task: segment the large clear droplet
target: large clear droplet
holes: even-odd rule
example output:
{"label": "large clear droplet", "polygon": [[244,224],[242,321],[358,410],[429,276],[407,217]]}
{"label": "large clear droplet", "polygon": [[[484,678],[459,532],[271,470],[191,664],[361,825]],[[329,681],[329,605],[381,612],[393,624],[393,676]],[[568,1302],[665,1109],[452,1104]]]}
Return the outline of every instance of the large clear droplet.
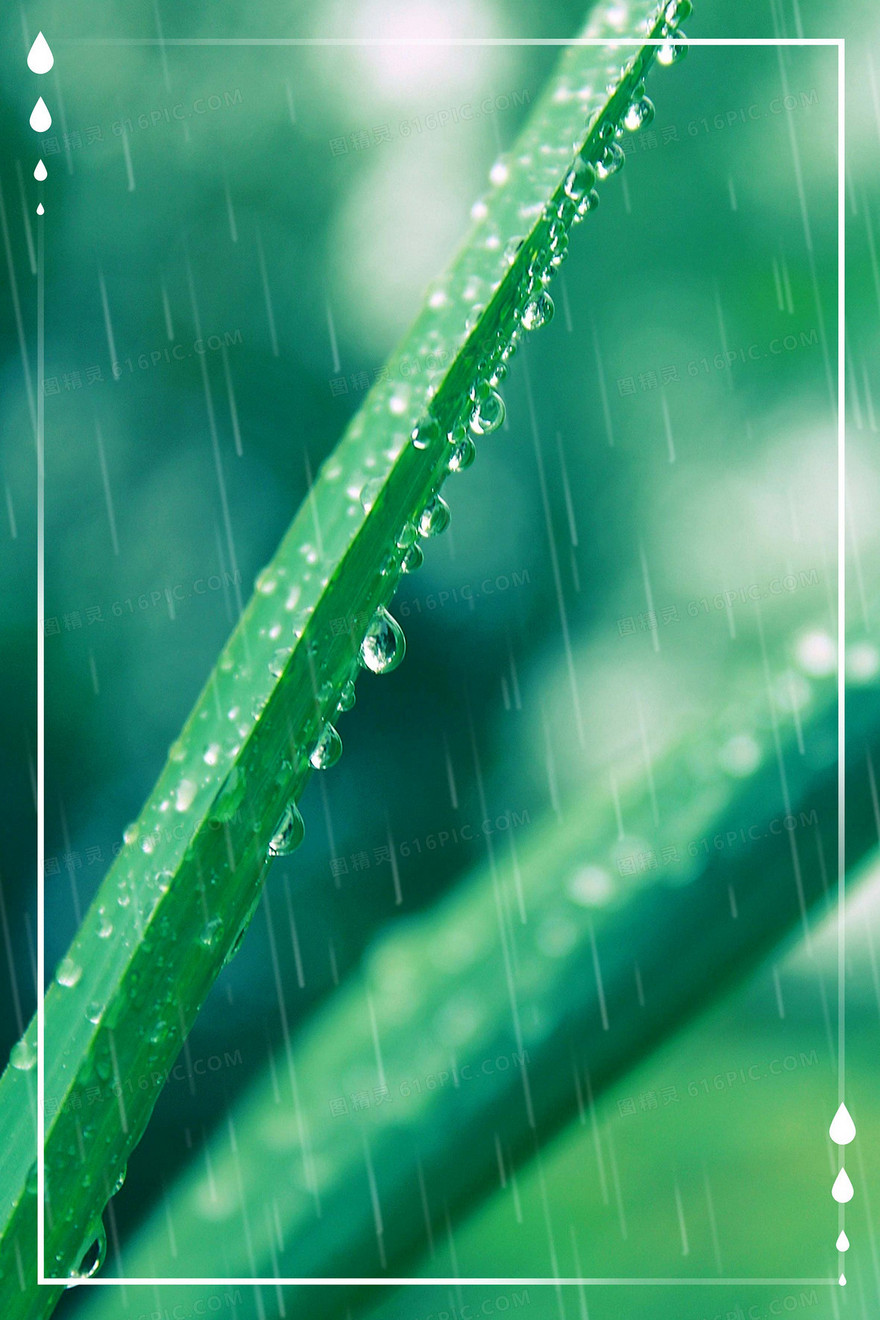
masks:
{"label": "large clear droplet", "polygon": [[106,1231],[102,1221],[98,1225],[95,1237],[87,1249],[78,1267],[70,1273],[67,1288],[74,1287],[81,1282],[94,1276],[102,1266],[106,1255],[107,1245]]}
{"label": "large clear droplet", "polygon": [[626,157],[618,143],[614,142],[606,146],[603,153],[596,166],[597,175],[600,180],[605,180],[622,168]]}
{"label": "large clear droplet", "polygon": [[30,49],[27,58],[27,64],[31,71],[38,74],[45,74],[53,67],[54,58],[50,48],[43,34],[39,32]]}
{"label": "large clear droplet", "polygon": [[411,433],[411,438],[413,446],[418,449],[424,449],[439,438],[441,434],[439,424],[433,417],[426,415],[416,424]]}
{"label": "large clear droplet", "polygon": [[327,722],[324,727],[308,759],[315,770],[323,770],[331,767],[341,758],[343,747],[341,737],[331,722]]}
{"label": "large clear droplet", "polygon": [[655,112],[654,106],[649,97],[643,95],[636,98],[630,105],[624,114],[622,122],[624,127],[630,132],[634,132],[641,128],[649,125],[654,118]]}
{"label": "large clear droplet", "polygon": [[555,309],[552,299],[546,291],[542,291],[527,304],[522,314],[522,326],[529,331],[539,328],[547,323],[552,319]]}
{"label": "large clear droplet", "polygon": [[681,30],[671,31],[657,50],[657,60],[659,64],[667,67],[685,58],[687,51],[685,34]]}
{"label": "large clear droplet", "polygon": [[34,178],[38,181],[44,181],[47,177],[47,169],[42,159],[40,159],[37,164],[34,171]]}
{"label": "large clear droplet", "polygon": [[273,837],[269,844],[268,851],[271,856],[284,856],[292,854],[303,841],[305,830],[303,819],[296,805],[292,802],[285,810]]}
{"label": "large clear droplet", "polygon": [[441,534],[449,526],[451,514],[448,506],[441,496],[435,495],[426,505],[418,521],[418,533],[425,538]]}
{"label": "large clear droplet", "polygon": [[464,471],[472,465],[476,457],[476,447],[473,441],[468,435],[454,443],[447,465],[448,470],[453,473]]}
{"label": "large clear droplet", "polygon": [[488,434],[496,430],[503,424],[505,416],[505,406],[502,398],[497,391],[491,390],[487,397],[478,404],[469,420],[469,427],[472,433],[477,436]]}
{"label": "large clear droplet", "polygon": [[29,121],[31,127],[34,131],[42,133],[47,131],[52,122],[50,114],[42,97],[39,97],[31,114]]}
{"label": "large clear droplet", "polygon": [[405,653],[405,639],[402,629],[384,607],[379,607],[373,617],[360,648],[359,659],[362,666],[374,673],[381,674],[393,671],[401,662]]}
{"label": "large clear droplet", "polygon": [[832,1189],[832,1195],[836,1202],[843,1204],[850,1201],[854,1195],[854,1191],[852,1183],[845,1169],[842,1167],[834,1182]]}
{"label": "large clear droplet", "polygon": [[832,1140],[839,1145],[846,1145],[853,1141],[856,1134],[856,1128],[845,1104],[841,1103],[833,1119],[829,1129],[829,1134]]}
{"label": "large clear droplet", "polygon": [[577,202],[592,188],[596,178],[595,166],[579,154],[565,178],[563,186],[565,194],[568,198]]}

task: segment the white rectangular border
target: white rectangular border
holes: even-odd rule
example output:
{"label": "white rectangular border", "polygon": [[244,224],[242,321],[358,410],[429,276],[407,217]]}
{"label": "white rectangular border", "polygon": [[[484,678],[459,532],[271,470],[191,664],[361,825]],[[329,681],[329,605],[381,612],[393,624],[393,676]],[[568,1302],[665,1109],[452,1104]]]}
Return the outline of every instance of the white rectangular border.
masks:
{"label": "white rectangular border", "polygon": [[[740,46],[836,46],[838,54],[838,378],[837,385],[838,523],[837,601],[838,790],[837,874],[838,898],[838,1103],[845,1102],[845,1081],[845,613],[846,422],[845,413],[845,38],[688,38],[688,47]],[[45,849],[45,693],[43,617],[44,609],[45,487],[44,452],[44,217],[38,226],[37,315],[37,785],[37,1228],[37,1281],[39,1286],[69,1285],[70,1280],[45,1276],[45,1223],[44,998],[39,989],[45,984],[45,918],[44,871]],[[609,1286],[839,1286],[836,1278],[722,1278],[452,1277],[406,1278],[341,1276],[328,1278],[271,1277],[251,1278],[89,1278],[75,1286],[198,1286],[204,1284],[251,1286],[352,1284],[358,1286],[572,1285]],[[662,41],[623,37],[613,40],[590,38],[347,38],[217,39],[211,38],[77,39],[64,44],[191,46],[349,46],[353,45],[530,46],[599,46],[606,47],[660,45]],[[844,1205],[839,1206],[840,1229],[844,1227]]]}

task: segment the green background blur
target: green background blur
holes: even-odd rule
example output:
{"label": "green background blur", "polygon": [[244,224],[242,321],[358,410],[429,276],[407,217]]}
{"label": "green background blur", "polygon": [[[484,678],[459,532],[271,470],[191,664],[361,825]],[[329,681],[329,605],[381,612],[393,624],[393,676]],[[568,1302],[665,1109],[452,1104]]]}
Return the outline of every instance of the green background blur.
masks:
{"label": "green background blur", "polygon": [[[583,13],[567,3],[244,6],[45,4],[4,11],[4,228],[26,335],[33,335],[35,155],[23,53],[39,26],[54,45],[57,65],[46,81],[58,114],[46,138],[46,416],[47,966],[54,967],[142,801],[254,581],[370,382],[464,234],[494,158],[510,144],[556,58],[552,48],[101,47],[81,37],[155,35],[157,11],[165,35],[570,35]],[[703,48],[650,79],[656,122],[630,141],[626,166],[581,228],[553,291],[557,316],[518,356],[503,390],[509,418],[466,475],[448,483],[453,524],[396,596],[409,656],[392,678],[359,682],[357,708],[343,720],[344,759],[305,794],[306,844],[269,877],[297,893],[298,952],[278,915],[285,1007],[293,1027],[354,968],[372,933],[399,914],[386,846],[396,845],[404,913],[429,905],[484,855],[471,729],[481,758],[489,814],[524,832],[579,791],[609,793],[609,774],[640,745],[639,709],[656,760],[684,724],[710,724],[732,678],[758,656],[756,594],[771,656],[800,682],[797,655],[835,627],[835,499],[837,62],[834,49]],[[602,1168],[589,1125],[575,1124],[545,1152],[546,1196],[529,1168],[456,1230],[454,1267],[464,1276],[549,1274],[548,1213],[558,1228],[561,1271],[627,1276],[816,1276],[835,1272],[836,1209],[814,1169],[836,1101],[836,944],[829,930],[808,949],[794,944],[601,1099]],[[880,1112],[871,1075],[877,1052],[876,888],[866,881],[850,946],[848,1085],[861,1134],[854,1158],[863,1192],[851,1210],[847,1292],[785,1287],[578,1289],[427,1289],[382,1301],[382,1315],[420,1320],[444,1311],[679,1318],[740,1314],[873,1315],[880,1292],[868,1187],[880,1161],[868,1134]],[[853,626],[869,637],[878,498],[872,389],[877,359],[878,284],[871,215],[877,204],[878,97],[869,58],[879,19],[869,6],[792,5],[699,3],[690,36],[840,35],[851,40],[846,215],[850,246],[850,483]],[[22,699],[5,702],[4,890],[16,976],[3,1026],[10,1045],[34,1002],[31,820],[34,479],[31,411],[11,298],[3,324],[4,560],[12,571],[2,629],[7,676]],[[188,1043],[203,1072],[170,1080],[115,1204],[122,1243],[282,1036],[264,915],[258,915],[235,963],[223,974]],[[554,572],[559,572],[588,744],[576,740]],[[550,506],[549,536],[537,479],[525,379],[534,393]],[[589,1240],[589,1262],[571,1256],[569,1223]],[[205,372],[218,436],[212,447]]]}

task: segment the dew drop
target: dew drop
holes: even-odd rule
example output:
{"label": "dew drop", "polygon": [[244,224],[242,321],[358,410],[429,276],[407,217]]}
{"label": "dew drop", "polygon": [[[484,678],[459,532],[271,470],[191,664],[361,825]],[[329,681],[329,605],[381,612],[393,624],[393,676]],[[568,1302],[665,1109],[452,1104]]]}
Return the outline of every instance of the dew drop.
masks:
{"label": "dew drop", "polygon": [[856,1134],[856,1128],[845,1104],[841,1103],[833,1119],[829,1129],[829,1134],[832,1140],[839,1145],[846,1145],[852,1142]]}
{"label": "dew drop", "polygon": [[441,437],[440,427],[436,419],[428,415],[420,419],[411,432],[412,445],[417,449],[424,449]]}
{"label": "dew drop", "polygon": [[48,130],[52,122],[50,114],[41,96],[37,101],[31,114],[29,122],[34,131],[42,133]]}
{"label": "dew drop", "polygon": [[369,512],[382,489],[383,483],[381,478],[373,478],[364,485],[360,492],[360,502],[365,512]]}
{"label": "dew drop", "polygon": [[72,988],[78,983],[82,975],[82,967],[69,956],[65,956],[58,965],[55,976],[57,983],[63,987]]}
{"label": "dew drop", "polygon": [[37,1059],[36,1050],[24,1036],[12,1048],[10,1054],[10,1063],[12,1067],[20,1071],[29,1071],[35,1066]]}
{"label": "dew drop", "polygon": [[596,209],[600,203],[600,197],[598,192],[594,188],[585,196],[578,205],[576,213],[576,217],[580,220],[591,211]]}
{"label": "dew drop", "polygon": [[832,1189],[832,1196],[837,1202],[842,1204],[848,1202],[853,1198],[854,1192],[853,1186],[845,1168],[841,1168],[834,1182]]}
{"label": "dew drop", "polygon": [[196,794],[197,788],[195,781],[188,779],[182,779],[177,788],[175,794],[175,809],[182,813],[187,811],[192,804]]}
{"label": "dew drop", "polygon": [[127,1174],[127,1165],[124,1164],[115,1182],[111,1192],[111,1196],[116,1195],[121,1189],[125,1182]]}
{"label": "dew drop", "polygon": [[448,506],[441,496],[435,495],[426,505],[418,521],[418,531],[421,536],[426,538],[441,534],[448,526],[450,522],[450,511]]}
{"label": "dew drop", "polygon": [[99,1222],[95,1237],[86,1250],[79,1265],[76,1270],[70,1272],[67,1287],[75,1287],[79,1283],[94,1276],[102,1266],[106,1255],[107,1245],[106,1233],[103,1222]]}
{"label": "dew drop", "polygon": [[398,549],[409,549],[416,541],[418,533],[415,524],[409,521],[404,524],[396,538],[396,545]]}
{"label": "dew drop", "polygon": [[221,917],[215,916],[207,922],[199,938],[201,944],[208,949],[212,948],[217,942],[222,934],[224,928],[224,924]]}
{"label": "dew drop", "polygon": [[50,48],[43,34],[39,32],[30,49],[27,58],[27,64],[31,71],[38,74],[45,74],[53,67],[54,58]]}
{"label": "dew drop", "polygon": [[836,1249],[840,1252],[845,1252],[849,1249],[850,1243],[846,1233],[842,1230],[839,1235],[836,1242]]}
{"label": "dew drop", "polygon": [[647,96],[643,95],[635,99],[630,105],[624,114],[622,122],[624,127],[630,132],[634,132],[641,128],[649,125],[654,118],[655,110],[652,101]]}
{"label": "dew drop", "polygon": [[384,607],[379,607],[373,617],[360,648],[359,659],[362,666],[374,673],[379,674],[391,672],[402,662],[405,652],[405,639],[402,629]]}
{"label": "dew drop", "polygon": [[269,844],[268,851],[270,856],[284,856],[292,854],[299,847],[303,840],[305,831],[303,819],[296,805],[292,802],[285,810],[277,828]]}
{"label": "dew drop", "polygon": [[289,647],[283,647],[277,649],[273,654],[268,664],[270,674],[276,678],[281,676],[292,653],[293,648]]}
{"label": "dew drop", "polygon": [[480,402],[470,418],[469,427],[473,435],[480,436],[494,432],[503,424],[505,417],[505,406],[502,398],[497,391],[491,390],[486,398]]}
{"label": "dew drop", "polygon": [[605,180],[622,168],[625,160],[625,155],[618,143],[614,142],[607,145],[596,166],[597,177],[601,180]]}
{"label": "dew drop", "polygon": [[667,23],[673,27],[679,26],[681,22],[686,21],[693,11],[693,7],[692,0],[670,0],[665,11],[665,18]]}
{"label": "dew drop", "polygon": [[565,178],[563,186],[565,194],[571,200],[578,202],[589,192],[595,182],[596,172],[593,164],[579,154]]}
{"label": "dew drop", "polygon": [[86,1017],[91,1023],[96,1024],[99,1022],[104,1011],[101,1003],[94,1001],[89,1004],[86,1010]]}
{"label": "dew drop", "polygon": [[219,743],[214,742],[209,745],[203,754],[203,760],[207,765],[212,766],[216,765],[219,759],[221,752],[221,748]]}
{"label": "dew drop", "polygon": [[657,49],[657,60],[660,65],[667,67],[685,58],[687,51],[687,47],[685,43],[685,35],[682,31],[678,30],[670,33]]}
{"label": "dew drop", "polygon": [[472,465],[476,457],[476,447],[473,440],[468,436],[466,436],[454,444],[447,465],[448,470],[453,473],[464,471]]}
{"label": "dew drop", "polygon": [[536,297],[527,303],[522,315],[522,325],[528,331],[539,328],[549,322],[552,318],[555,310],[552,299],[546,291],[541,291]]}
{"label": "dew drop", "polygon": [[349,711],[354,707],[356,700],[356,687],[354,679],[348,679],[341,689],[337,710],[343,713]]}
{"label": "dew drop", "polygon": [[309,757],[310,763],[314,769],[321,770],[328,769],[337,763],[341,756],[343,748],[341,737],[333,725],[328,721],[325,725]]}
{"label": "dew drop", "polygon": [[505,260],[508,265],[512,265],[515,261],[516,257],[523,245],[524,239],[515,237],[509,240],[503,251],[503,255]]}
{"label": "dew drop", "polygon": [[405,573],[411,573],[417,571],[422,565],[424,561],[424,553],[419,545],[412,545],[406,552],[401,562],[401,571]]}

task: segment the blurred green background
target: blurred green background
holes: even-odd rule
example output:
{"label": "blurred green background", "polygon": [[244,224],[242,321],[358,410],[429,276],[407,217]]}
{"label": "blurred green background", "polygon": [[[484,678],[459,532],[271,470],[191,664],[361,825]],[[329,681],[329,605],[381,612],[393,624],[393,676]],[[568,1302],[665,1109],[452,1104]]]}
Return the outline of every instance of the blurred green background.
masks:
{"label": "blurred green background", "polygon": [[[556,317],[517,357],[503,389],[508,421],[467,474],[448,483],[453,524],[395,599],[408,642],[407,662],[389,679],[360,681],[340,765],[306,790],[306,844],[269,875],[282,977],[273,976],[263,912],[206,1006],[114,1203],[121,1247],[266,1060],[287,1019],[293,1031],[354,970],[377,929],[431,904],[485,856],[484,818],[516,846],[536,823],[601,794],[647,745],[656,765],[685,729],[714,727],[736,677],[760,663],[759,615],[782,701],[809,716],[811,678],[834,664],[836,523],[837,60],[833,48],[694,48],[682,64],[651,76],[656,121],[627,143],[627,165],[579,231],[553,291]],[[492,163],[510,144],[554,63],[553,47],[100,46],[88,37],[299,35],[568,36],[581,24],[579,6],[470,2],[454,5],[42,5],[4,11],[4,235],[25,334],[34,334],[35,154],[24,53],[40,27],[57,54],[45,94],[56,119],[39,148],[46,163],[46,417],[47,967],[59,959],[253,584],[342,429],[463,235]],[[527,1276],[560,1271],[608,1276],[817,1276],[837,1272],[824,1131],[836,1105],[836,941],[825,930],[809,949],[794,943],[600,1099],[597,1130],[577,1122],[455,1231],[453,1256],[423,1272]],[[851,621],[863,680],[877,681],[872,586],[877,561],[875,376],[879,285],[873,235],[878,121],[870,51],[878,16],[869,6],[700,3],[691,36],[847,35],[851,39],[848,156]],[[2,630],[9,683],[22,698],[5,703],[4,890],[13,973],[4,1029],[10,1045],[34,1002],[32,820],[33,378],[24,379],[13,297],[3,324],[4,558],[11,572]],[[441,1313],[663,1317],[874,1314],[880,1282],[868,1187],[879,1160],[868,1138],[854,1148],[861,1192],[851,1209],[847,1291],[794,1287],[425,1289],[380,1300],[380,1314],[424,1320]],[[865,880],[850,955],[848,1088],[860,1133],[876,1122],[878,888]],[[526,384],[533,394],[549,507],[549,529],[537,476]],[[571,708],[574,681],[586,737],[581,746]],[[295,942],[280,896],[294,894]]]}

